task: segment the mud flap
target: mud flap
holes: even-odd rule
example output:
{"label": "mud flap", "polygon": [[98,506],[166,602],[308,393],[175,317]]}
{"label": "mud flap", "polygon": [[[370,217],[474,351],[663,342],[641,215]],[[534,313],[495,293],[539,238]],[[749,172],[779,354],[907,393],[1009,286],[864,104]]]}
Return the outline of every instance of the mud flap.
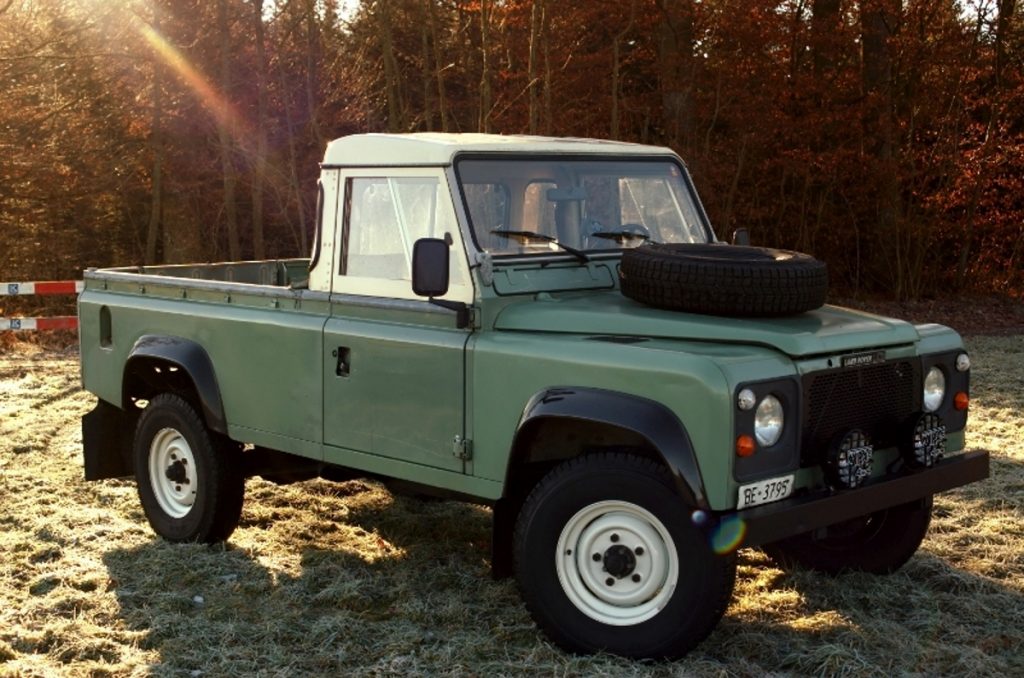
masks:
{"label": "mud flap", "polygon": [[98,400],[96,407],[82,418],[83,461],[86,480],[95,480],[128,477],[134,474],[130,458],[130,446],[134,429],[135,418],[117,407],[102,400]]}

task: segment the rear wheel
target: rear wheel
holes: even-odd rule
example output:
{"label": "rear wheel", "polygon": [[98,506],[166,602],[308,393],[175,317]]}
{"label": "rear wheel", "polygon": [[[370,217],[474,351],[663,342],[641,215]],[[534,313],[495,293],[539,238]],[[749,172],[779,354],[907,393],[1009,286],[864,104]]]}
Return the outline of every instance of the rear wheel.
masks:
{"label": "rear wheel", "polygon": [[162,394],[152,399],[141,415],[137,426],[133,445],[134,465],[139,494],[147,519],[155,532],[169,541],[214,543],[228,538],[238,524],[244,495],[244,477],[241,473],[237,447],[214,436],[189,404],[176,394]]}
{"label": "rear wheel", "polygon": [[897,506],[862,517],[830,526],[823,531],[806,533],[764,546],[763,550],[774,560],[784,566],[796,565],[830,574],[851,570],[880,574],[890,574],[906,563],[918,549],[927,532],[931,519],[932,497]]}
{"label": "rear wheel", "polygon": [[552,640],[566,650],[579,653],[608,652],[635,658],[675,658],[683,655],[710,634],[727,607],[735,577],[735,558],[716,555],[689,515],[664,468],[650,460],[623,454],[601,454],[572,459],[553,470],[535,487],[522,508],[515,532],[516,575],[525,602],[533,617]]}

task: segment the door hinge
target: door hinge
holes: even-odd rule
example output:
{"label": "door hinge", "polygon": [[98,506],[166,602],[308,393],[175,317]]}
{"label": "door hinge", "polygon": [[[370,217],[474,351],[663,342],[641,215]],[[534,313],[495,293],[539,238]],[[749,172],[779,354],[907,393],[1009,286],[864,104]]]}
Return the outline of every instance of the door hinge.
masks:
{"label": "door hinge", "polygon": [[463,460],[468,460],[472,459],[472,441],[464,438],[460,435],[456,435],[453,440],[453,455],[457,458]]}

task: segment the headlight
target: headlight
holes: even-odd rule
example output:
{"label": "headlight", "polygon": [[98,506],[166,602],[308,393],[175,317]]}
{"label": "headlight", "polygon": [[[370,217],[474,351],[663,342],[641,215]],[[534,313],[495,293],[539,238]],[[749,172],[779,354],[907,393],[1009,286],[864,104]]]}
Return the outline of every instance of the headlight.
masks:
{"label": "headlight", "polygon": [[755,435],[760,446],[769,447],[775,444],[781,436],[784,422],[783,407],[779,400],[773,396],[769,395],[762,399],[755,412],[754,427]]}
{"label": "headlight", "polygon": [[943,401],[945,393],[945,377],[941,369],[933,366],[928,372],[924,380],[923,389],[923,407],[926,412],[934,412],[939,409]]}

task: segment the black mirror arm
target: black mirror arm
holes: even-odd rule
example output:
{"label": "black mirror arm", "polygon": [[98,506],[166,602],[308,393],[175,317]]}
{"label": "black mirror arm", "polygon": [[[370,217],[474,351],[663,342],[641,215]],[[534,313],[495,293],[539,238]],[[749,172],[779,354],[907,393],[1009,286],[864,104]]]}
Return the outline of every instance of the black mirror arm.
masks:
{"label": "black mirror arm", "polygon": [[462,329],[468,327],[470,323],[470,317],[469,306],[464,302],[438,299],[431,297],[427,300],[432,304],[456,312],[456,318],[457,328]]}

